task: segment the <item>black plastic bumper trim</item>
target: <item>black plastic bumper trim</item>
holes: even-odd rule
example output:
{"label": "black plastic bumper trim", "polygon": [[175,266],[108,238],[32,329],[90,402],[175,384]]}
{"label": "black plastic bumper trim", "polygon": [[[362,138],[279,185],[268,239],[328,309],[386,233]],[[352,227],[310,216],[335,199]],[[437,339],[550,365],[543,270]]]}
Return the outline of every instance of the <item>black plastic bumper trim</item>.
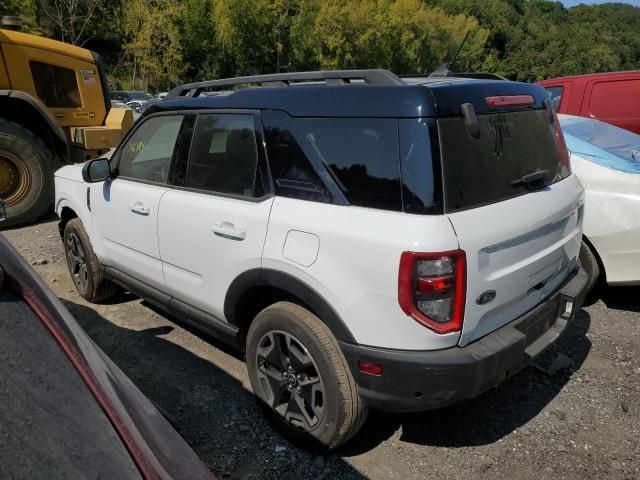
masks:
{"label": "black plastic bumper trim", "polygon": [[[583,269],[578,269],[551,295],[540,304],[519,318],[466,346],[434,351],[411,351],[391,350],[339,342],[354,377],[359,386],[360,394],[368,406],[379,410],[395,412],[423,411],[442,407],[472,398],[500,383],[526,366],[537,356],[560,337],[574,318],[586,295],[587,275]],[[364,374],[358,368],[358,361],[380,363],[384,370],[382,376],[376,377]],[[571,316],[567,318],[561,316],[564,300],[572,300],[574,304]]]}

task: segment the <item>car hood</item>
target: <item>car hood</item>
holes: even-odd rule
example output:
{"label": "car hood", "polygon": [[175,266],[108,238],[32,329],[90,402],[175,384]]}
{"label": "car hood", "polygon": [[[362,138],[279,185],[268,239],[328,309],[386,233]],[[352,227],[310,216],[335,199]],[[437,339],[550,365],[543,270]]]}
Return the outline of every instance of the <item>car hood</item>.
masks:
{"label": "car hood", "polygon": [[83,181],[82,174],[82,170],[84,166],[84,162],[80,164],[66,165],[59,169],[55,173],[55,177],[62,178],[74,181],[81,182]]}

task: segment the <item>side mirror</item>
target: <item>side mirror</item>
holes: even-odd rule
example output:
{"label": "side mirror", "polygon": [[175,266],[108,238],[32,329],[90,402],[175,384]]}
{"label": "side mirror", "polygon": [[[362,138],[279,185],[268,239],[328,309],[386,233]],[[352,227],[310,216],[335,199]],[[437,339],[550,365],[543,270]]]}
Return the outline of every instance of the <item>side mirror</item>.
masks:
{"label": "side mirror", "polygon": [[104,158],[98,158],[100,159],[89,160],[84,166],[82,170],[82,176],[84,181],[88,183],[95,183],[104,181],[112,177],[109,160]]}
{"label": "side mirror", "polygon": [[0,223],[6,220],[7,220],[8,216],[6,210],[5,202],[1,199],[0,200]]}

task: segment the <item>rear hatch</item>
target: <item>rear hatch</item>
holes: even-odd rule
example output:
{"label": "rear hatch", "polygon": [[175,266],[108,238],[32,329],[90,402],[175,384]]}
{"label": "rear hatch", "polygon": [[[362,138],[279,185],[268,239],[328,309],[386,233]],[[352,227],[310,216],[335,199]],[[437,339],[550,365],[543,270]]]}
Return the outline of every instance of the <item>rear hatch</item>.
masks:
{"label": "rear hatch", "polygon": [[460,81],[431,86],[438,113],[437,123],[443,174],[443,186],[445,211],[467,256],[467,290],[464,323],[459,343],[463,346],[510,322],[531,309],[558,288],[575,267],[582,233],[583,189],[578,179],[570,172],[566,148],[552,111],[545,106],[546,94],[542,88],[528,84],[494,81]]}

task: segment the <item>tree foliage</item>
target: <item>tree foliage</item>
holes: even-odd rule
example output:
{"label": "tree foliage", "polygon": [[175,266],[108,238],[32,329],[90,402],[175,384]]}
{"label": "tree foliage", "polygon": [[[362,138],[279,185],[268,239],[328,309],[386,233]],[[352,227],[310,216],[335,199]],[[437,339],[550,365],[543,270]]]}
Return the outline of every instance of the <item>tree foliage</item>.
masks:
{"label": "tree foliage", "polygon": [[[115,85],[127,88],[165,89],[176,83],[228,76],[316,69],[353,68],[387,68],[399,74],[428,72],[449,59],[466,33],[470,36],[454,67],[458,71],[470,70],[494,72],[515,80],[534,81],[555,76],[640,68],[640,9],[624,4],[582,5],[567,9],[559,2],[544,0],[152,0],[0,0],[0,14],[20,14],[33,19],[31,29],[53,38],[75,41],[102,54]],[[71,6],[77,11],[56,22],[47,14],[54,5]]]}

